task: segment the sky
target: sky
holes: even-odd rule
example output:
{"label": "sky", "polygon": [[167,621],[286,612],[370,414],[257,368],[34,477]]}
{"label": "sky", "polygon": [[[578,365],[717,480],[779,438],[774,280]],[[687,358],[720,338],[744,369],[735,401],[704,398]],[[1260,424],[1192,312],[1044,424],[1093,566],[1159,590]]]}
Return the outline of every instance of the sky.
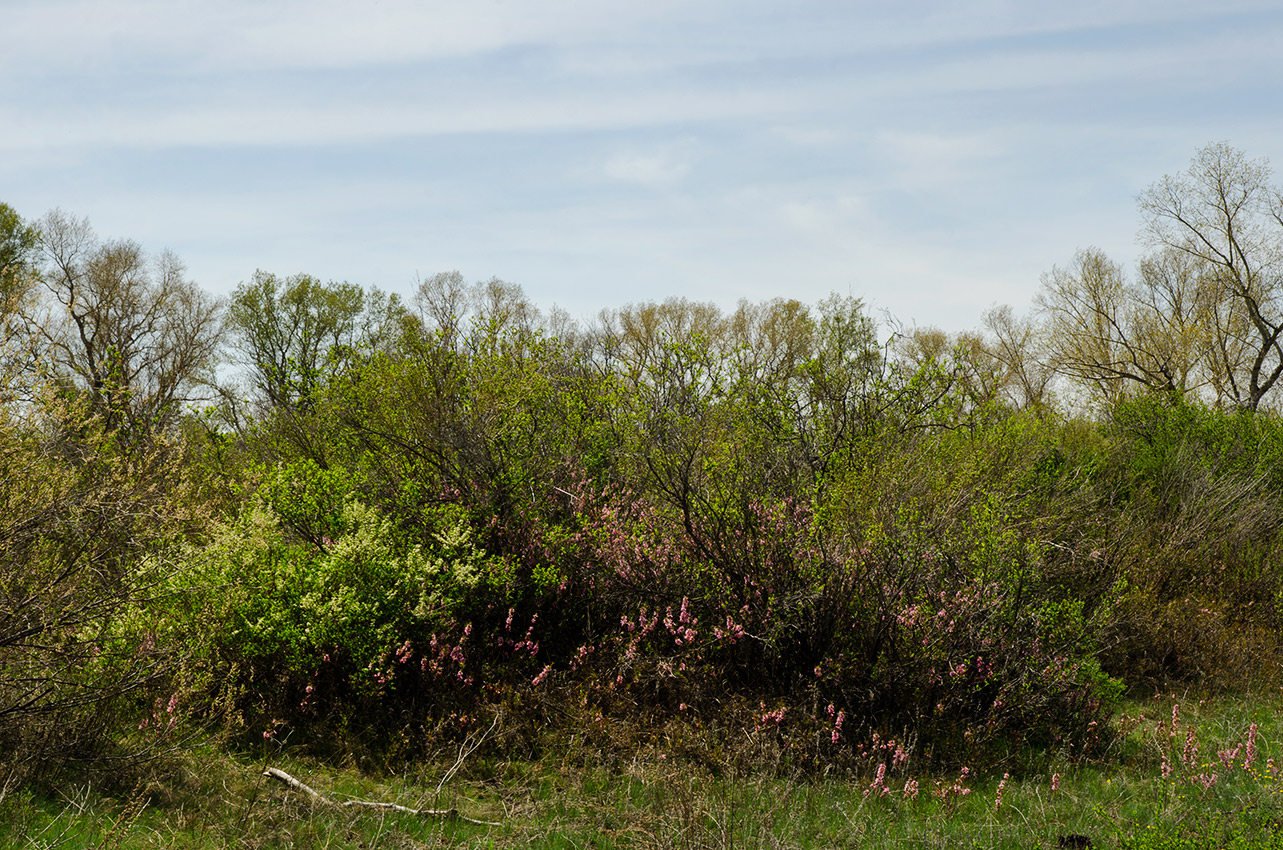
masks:
{"label": "sky", "polygon": [[991,306],[1028,310],[1043,273],[1091,245],[1130,265],[1143,253],[1135,197],[1164,174],[1181,172],[1201,146],[1223,140],[1254,157],[1283,162],[1283,3],[1278,0],[1080,0],[1076,2],[871,0],[0,0],[0,199],[30,219],[56,208],[88,219],[102,238],[131,238],[150,251],[173,250],[202,288],[224,297],[259,270],[361,284],[409,296],[419,280],[452,269],[475,281],[496,277],[520,285],[532,301],[588,322],[602,309],[676,296],[723,305],[782,297],[814,303],[834,292],[861,297],[872,312],[904,325],[972,330]]}

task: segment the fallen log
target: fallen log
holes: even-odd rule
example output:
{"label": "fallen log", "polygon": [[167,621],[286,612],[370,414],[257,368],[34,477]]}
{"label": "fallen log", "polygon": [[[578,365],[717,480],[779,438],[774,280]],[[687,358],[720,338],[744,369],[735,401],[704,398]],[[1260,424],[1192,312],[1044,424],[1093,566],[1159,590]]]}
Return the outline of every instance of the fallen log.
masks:
{"label": "fallen log", "polygon": [[370,808],[401,813],[417,817],[432,818],[455,819],[476,825],[489,826],[500,826],[500,823],[486,821],[470,818],[459,813],[456,808],[442,809],[416,809],[393,803],[372,801],[352,800],[336,800],[318,791],[284,771],[273,767],[268,767],[263,772],[264,776],[277,780],[289,787],[327,805],[352,808]]}

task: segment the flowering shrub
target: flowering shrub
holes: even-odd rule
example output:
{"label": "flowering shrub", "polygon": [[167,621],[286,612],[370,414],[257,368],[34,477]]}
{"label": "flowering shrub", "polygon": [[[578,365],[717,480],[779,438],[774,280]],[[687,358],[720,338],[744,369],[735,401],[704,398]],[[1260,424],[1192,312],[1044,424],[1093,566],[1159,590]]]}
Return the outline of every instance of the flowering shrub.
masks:
{"label": "flowering shrub", "polygon": [[[762,704],[754,725],[806,763],[844,760],[887,778],[914,756],[925,762],[1006,758],[1014,748],[1043,743],[1082,753],[1103,740],[1113,684],[1099,672],[1081,604],[1048,598],[1036,585],[1034,554],[1017,541],[993,532],[982,547],[973,538],[950,545],[919,529],[893,529],[856,546],[825,528],[810,507],[787,500],[753,503],[720,559],[698,549],[680,518],[621,489],[578,479],[569,520],[554,524],[536,515],[474,529],[461,515],[424,545],[399,545],[391,521],[350,494],[330,513],[317,543],[284,524],[274,500],[250,509],[199,555],[206,584],[222,589],[210,598],[219,662],[242,672],[265,713],[303,723],[349,716],[357,704],[378,706],[373,718],[440,717],[488,702],[537,699],[547,688],[576,688],[582,702],[608,715],[638,711],[716,720],[721,705],[738,700]],[[517,553],[492,554],[478,542],[486,538]]]}

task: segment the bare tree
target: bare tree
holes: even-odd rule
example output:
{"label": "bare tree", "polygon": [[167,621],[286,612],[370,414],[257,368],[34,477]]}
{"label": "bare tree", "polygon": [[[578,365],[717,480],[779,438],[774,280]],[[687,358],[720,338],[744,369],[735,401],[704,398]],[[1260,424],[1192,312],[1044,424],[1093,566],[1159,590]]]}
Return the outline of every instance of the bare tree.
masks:
{"label": "bare tree", "polygon": [[54,210],[39,221],[45,299],[38,311],[27,316],[38,332],[55,380],[69,381],[87,396],[92,413],[101,418],[107,430],[125,435],[130,442],[143,441],[173,425],[186,403],[208,398],[218,345],[219,304],[186,279],[183,264],[169,251],[150,258],[132,241],[100,242],[87,222]]}
{"label": "bare tree", "polygon": [[1097,391],[1104,401],[1114,401],[1136,387],[1182,395],[1196,391],[1207,382],[1205,376],[1206,334],[1213,304],[1202,276],[1182,255],[1162,251],[1142,263],[1139,278],[1130,282],[1124,269],[1098,249],[1079,250],[1068,267],[1056,267],[1044,276],[1042,290],[1036,302],[1045,322],[1052,364],[1057,371]]}
{"label": "bare tree", "polygon": [[1283,374],[1283,196],[1270,182],[1272,171],[1266,159],[1249,160],[1244,153],[1222,142],[1199,149],[1185,173],[1165,176],[1139,196],[1145,235],[1151,243],[1183,254],[1199,267],[1198,274],[1215,288],[1217,295],[1210,316],[1214,336],[1209,345],[1217,392],[1229,402],[1256,410]]}
{"label": "bare tree", "polygon": [[986,311],[982,318],[990,340],[989,345],[994,357],[1003,364],[1003,376],[999,386],[1007,401],[1017,408],[1039,407],[1049,403],[1055,372],[1043,351],[1044,347],[1037,322],[1031,316],[1017,317],[1010,306],[1002,305]]}

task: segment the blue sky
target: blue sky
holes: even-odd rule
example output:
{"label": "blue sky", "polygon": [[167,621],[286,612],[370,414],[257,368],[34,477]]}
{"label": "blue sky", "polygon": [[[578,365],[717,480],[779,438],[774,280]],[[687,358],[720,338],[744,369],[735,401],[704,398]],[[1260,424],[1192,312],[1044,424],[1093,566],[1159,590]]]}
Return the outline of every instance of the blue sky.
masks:
{"label": "blue sky", "polygon": [[1183,170],[1198,147],[1218,140],[1283,164],[1283,1],[1081,0],[1077,3],[691,0],[0,0],[0,199],[32,219],[55,207],[89,218],[100,234],[176,251],[203,288],[224,295],[259,269],[361,283],[408,295],[418,278],[458,268],[468,279],[499,277],[522,286],[535,303],[589,319],[600,308],[676,295],[723,304],[783,296],[814,303],[833,291],[854,295],[905,323],[966,330],[994,303],[1026,310],[1044,272],[1091,244],[1126,262],[1138,257],[1136,195],[1162,174]]}

